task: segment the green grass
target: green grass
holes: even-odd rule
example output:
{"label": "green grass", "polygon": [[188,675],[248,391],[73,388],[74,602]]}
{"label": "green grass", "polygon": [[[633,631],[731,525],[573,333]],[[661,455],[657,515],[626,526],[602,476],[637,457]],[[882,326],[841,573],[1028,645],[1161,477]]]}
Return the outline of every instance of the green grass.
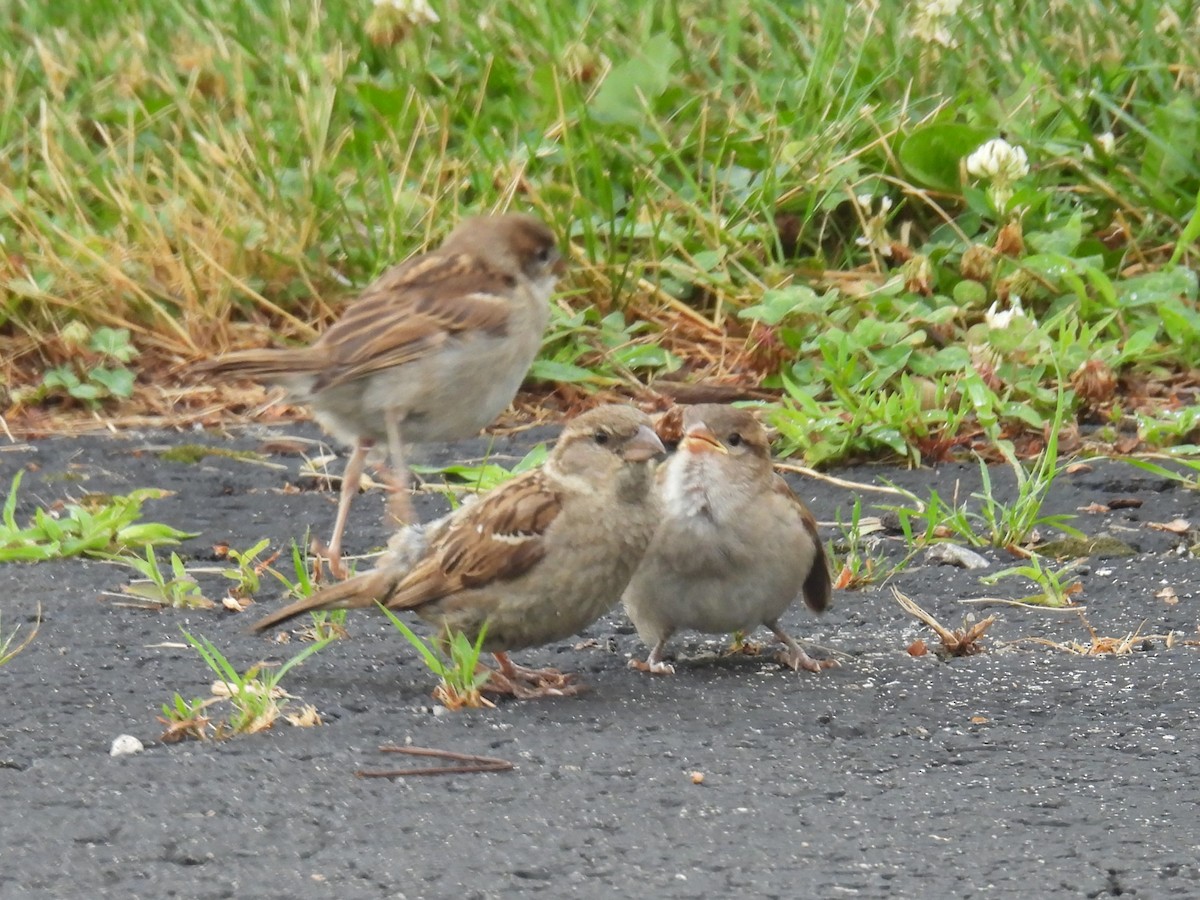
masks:
{"label": "green grass", "polygon": [[[674,369],[781,388],[781,447],[817,463],[870,454],[923,462],[948,456],[964,441],[1040,432],[1063,387],[1071,415],[1167,443],[1168,398],[1144,386],[1200,367],[1195,241],[1200,234],[1200,50],[1196,4],[1180,2],[969,3],[937,23],[954,47],[916,37],[919,4],[738,2],[434,2],[440,20],[392,41],[366,2],[110,2],[48,4],[13,0],[0,40],[6,102],[0,114],[0,353],[8,383],[36,389],[46,368],[71,361],[86,376],[105,361],[75,358],[69,326],[128,329],[141,375],[236,344],[309,338],[351,292],[393,262],[440,239],[460,215],[512,205],[537,211],[573,243],[574,269],[538,376],[604,386]],[[965,156],[1000,134],[1027,152],[1030,171],[1006,189],[965,173]],[[1004,312],[1019,296],[1024,312],[1002,328],[986,310]]]}

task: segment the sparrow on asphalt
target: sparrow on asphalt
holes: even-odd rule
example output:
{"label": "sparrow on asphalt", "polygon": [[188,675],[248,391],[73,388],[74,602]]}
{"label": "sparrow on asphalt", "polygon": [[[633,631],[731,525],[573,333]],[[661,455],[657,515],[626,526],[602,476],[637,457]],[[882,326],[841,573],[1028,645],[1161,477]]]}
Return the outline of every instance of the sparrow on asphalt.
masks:
{"label": "sparrow on asphalt", "polygon": [[474,436],[510,404],[538,351],[549,316],[549,299],[563,267],[555,236],[540,220],[528,215],[510,214],[467,219],[454,229],[439,248],[386,270],[310,347],[238,351],[198,365],[197,373],[281,384],[293,400],[310,405],[317,422],[335,438],[353,447],[343,477],[335,523],[327,554],[335,577],[345,577],[340,552],[351,501],[358,488],[369,452],[384,444],[395,477],[392,513],[401,523],[413,519],[403,444],[452,441]]}
{"label": "sparrow on asphalt", "polygon": [[683,408],[682,436],[677,452],[659,469],[657,482],[662,519],[642,562],[624,593],[623,603],[641,638],[652,649],[645,663],[631,661],[631,666],[660,675],[675,672],[662,656],[668,639],[681,628],[714,633],[748,632],[765,624],[785,646],[779,658],[794,670],[818,671],[835,663],[814,660],[780,627],[779,618],[799,594],[816,613],[830,604],[832,586],[827,562],[814,517],[773,469],[767,432],[749,411],[712,403]]}
{"label": "sparrow on asphalt", "polygon": [[652,538],[659,518],[654,489],[654,458],[665,451],[649,417],[631,406],[609,405],[584,413],[568,423],[544,466],[510,480],[473,503],[459,508],[433,533],[415,565],[388,565],[329,587],[269,615],[251,627],[260,632],[312,610],[367,608],[378,602],[393,610],[410,609],[445,635],[459,631],[474,642],[486,622],[483,650],[494,654],[500,666],[500,684],[520,696],[571,692],[570,677],[554,670],[528,670],[511,663],[507,652],[558,641],[583,629],[615,606]]}

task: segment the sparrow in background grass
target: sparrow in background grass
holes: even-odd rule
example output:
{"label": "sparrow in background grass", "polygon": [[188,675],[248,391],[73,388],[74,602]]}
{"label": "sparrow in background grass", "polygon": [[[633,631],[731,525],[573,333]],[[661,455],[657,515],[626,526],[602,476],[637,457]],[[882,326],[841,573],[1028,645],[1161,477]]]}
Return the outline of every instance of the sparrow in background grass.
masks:
{"label": "sparrow in background grass", "polygon": [[785,646],[779,658],[791,668],[817,671],[834,663],[811,659],[778,623],[782,614],[800,594],[811,609],[820,613],[830,604],[832,586],[827,561],[812,515],[772,467],[767,432],[749,411],[710,403],[684,408],[679,449],[658,472],[658,490],[663,519],[622,600],[642,640],[651,648],[648,660],[630,665],[657,674],[673,674],[674,668],[662,659],[667,640],[681,628],[713,633],[749,632],[765,624]]}
{"label": "sparrow in background grass", "polygon": [[447,442],[474,436],[511,403],[539,348],[549,316],[549,298],[564,267],[552,231],[529,215],[511,214],[466,219],[438,249],[393,267],[372,283],[332,326],[307,348],[241,350],[194,367],[200,374],[281,384],[293,400],[309,405],[318,423],[337,439],[353,447],[343,477],[335,524],[327,552],[333,575],[343,578],[342,541],[352,498],[357,491],[369,452],[385,445],[395,479],[393,514],[402,523],[413,519],[403,443]]}
{"label": "sparrow in background grass", "polygon": [[461,631],[473,642],[486,622],[483,650],[494,654],[500,666],[499,684],[521,697],[571,693],[570,677],[554,670],[528,670],[513,664],[506,653],[566,638],[584,628],[615,606],[652,537],[659,518],[655,500],[653,458],[665,451],[647,415],[629,406],[603,406],[581,415],[568,423],[545,464],[511,480],[454,513],[429,536],[429,542],[413,566],[390,565],[333,585],[264,618],[251,627],[260,632],[310,611],[372,607],[377,601],[393,610],[411,609],[445,634]]}

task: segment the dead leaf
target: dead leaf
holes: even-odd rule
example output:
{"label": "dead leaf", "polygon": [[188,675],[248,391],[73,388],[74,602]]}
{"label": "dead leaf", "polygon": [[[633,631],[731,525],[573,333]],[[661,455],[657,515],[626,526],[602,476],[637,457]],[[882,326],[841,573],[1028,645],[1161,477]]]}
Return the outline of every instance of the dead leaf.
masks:
{"label": "dead leaf", "polygon": [[973,716],[968,720],[972,724],[979,725],[988,723],[990,720],[986,717],[976,715],[978,716]]}
{"label": "dead leaf", "polygon": [[244,611],[253,601],[248,598],[244,599],[239,599],[227,594],[221,601],[224,608],[232,612],[240,613]]}
{"label": "dead leaf", "polygon": [[1174,588],[1168,586],[1155,593],[1155,597],[1161,600],[1168,606],[1178,605],[1179,599]]}
{"label": "dead leaf", "polygon": [[295,713],[290,713],[285,716],[285,720],[294,726],[301,727],[312,727],[322,725],[322,720],[315,706],[308,704]]}
{"label": "dead leaf", "polygon": [[1085,474],[1094,471],[1093,467],[1091,465],[1084,463],[1074,463],[1066,467],[1066,474]]}
{"label": "dead leaf", "polygon": [[926,655],[928,651],[927,645],[923,639],[918,638],[908,645],[906,649],[910,656],[919,657]]}
{"label": "dead leaf", "polygon": [[1094,502],[1085,507],[1078,507],[1078,511],[1090,514],[1103,514],[1110,511],[1110,507],[1100,503]]}
{"label": "dead leaf", "polygon": [[1162,531],[1177,534],[1185,534],[1191,527],[1190,522],[1181,518],[1177,518],[1167,523],[1158,523],[1152,522],[1146,523],[1146,527],[1153,530]]}
{"label": "dead leaf", "polygon": [[845,589],[853,582],[853,574],[848,566],[844,566],[834,583],[833,588],[841,590]]}

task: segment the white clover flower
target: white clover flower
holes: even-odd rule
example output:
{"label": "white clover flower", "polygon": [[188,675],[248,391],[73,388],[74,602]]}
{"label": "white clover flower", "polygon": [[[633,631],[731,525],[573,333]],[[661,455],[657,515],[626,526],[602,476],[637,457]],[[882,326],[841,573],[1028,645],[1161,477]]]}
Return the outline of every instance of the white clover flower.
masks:
{"label": "white clover flower", "polygon": [[856,245],[864,247],[870,247],[876,252],[884,256],[892,256],[892,240],[887,228],[887,216],[893,205],[891,198],[885,195],[879,199],[878,212],[873,212],[874,202],[872,195],[865,193],[854,197],[864,221],[864,234],[856,238]]}
{"label": "white clover flower", "polygon": [[[1115,149],[1115,137],[1112,132],[1105,132],[1094,136],[1095,143],[1105,155],[1112,156]],[[1096,157],[1092,144],[1084,145],[1082,157],[1087,160],[1094,160]]]}
{"label": "white clover flower", "polygon": [[1028,156],[1022,147],[1012,145],[1002,138],[997,138],[985,143],[967,158],[967,169],[969,173],[979,178],[995,181],[1006,181],[1010,183],[1029,174]]}
{"label": "white clover flower", "polygon": [[957,14],[963,0],[925,0],[917,4],[908,30],[910,35],[930,44],[937,44],[944,47],[955,47],[956,43],[947,26],[947,20]]}
{"label": "white clover flower", "polygon": [[990,329],[1003,330],[1009,327],[1016,319],[1026,319],[1036,327],[1036,321],[1024,311],[1019,297],[1014,295],[1010,309],[1002,311],[998,310],[999,301],[994,302],[985,314],[985,323]]}
{"label": "white clover flower", "polygon": [[987,142],[967,157],[966,166],[968,173],[979,179],[991,182],[988,192],[997,210],[1003,210],[1013,195],[1013,184],[1030,173],[1027,154],[1022,147],[1011,145],[1001,137]]}

